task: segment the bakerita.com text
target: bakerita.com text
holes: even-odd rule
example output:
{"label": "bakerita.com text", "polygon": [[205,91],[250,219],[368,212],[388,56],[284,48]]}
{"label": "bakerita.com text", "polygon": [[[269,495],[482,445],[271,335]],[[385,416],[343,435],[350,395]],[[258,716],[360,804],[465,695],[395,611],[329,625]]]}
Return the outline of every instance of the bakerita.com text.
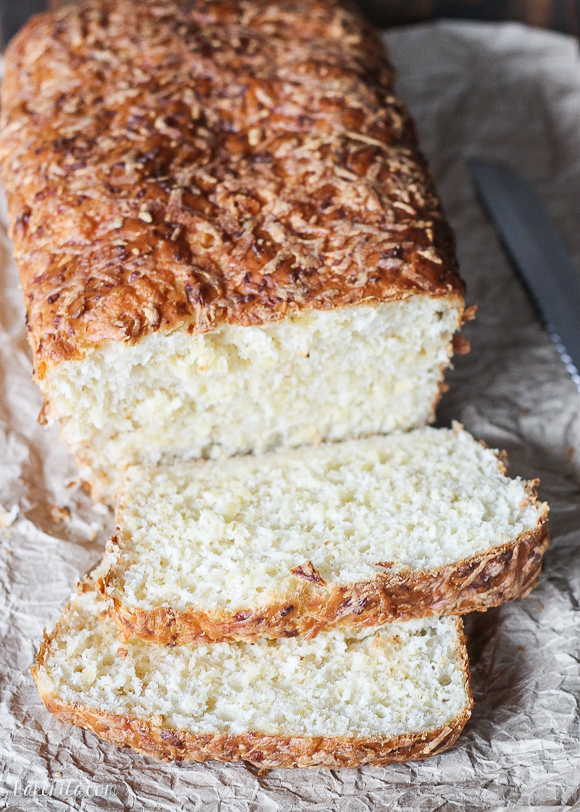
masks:
{"label": "bakerita.com text", "polygon": [[113,784],[106,784],[83,781],[62,779],[56,780],[22,782],[17,778],[13,791],[13,796],[34,797],[53,797],[57,798],[88,797],[110,798],[115,796]]}

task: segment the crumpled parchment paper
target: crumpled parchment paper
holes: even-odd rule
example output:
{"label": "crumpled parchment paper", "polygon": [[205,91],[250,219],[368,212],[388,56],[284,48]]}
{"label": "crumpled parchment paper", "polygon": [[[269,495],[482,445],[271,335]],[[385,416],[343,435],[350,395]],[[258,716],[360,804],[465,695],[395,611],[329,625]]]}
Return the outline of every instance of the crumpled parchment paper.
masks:
{"label": "crumpled parchment paper", "polygon": [[540,495],[550,502],[552,543],[540,585],[528,599],[468,618],[475,710],[455,748],[429,761],[356,771],[275,771],[262,775],[242,765],[164,765],[101,741],[94,734],[59,724],[44,710],[28,671],[45,626],[52,626],[77,579],[98,561],[113,520],[104,508],[94,508],[76,483],[74,463],[59,440],[57,427],[43,429],[36,422],[42,399],[30,380],[31,366],[25,340],[23,304],[4,226],[0,234],[0,525],[0,805],[10,810],[226,810],[232,812],[308,810],[352,812],[412,810],[557,810],[580,802],[580,398],[475,199],[466,171],[465,158],[477,154],[507,163],[532,178],[580,267],[580,64],[574,39],[510,24],[436,23],[392,31],[384,35],[398,72],[398,92],[410,106],[457,237],[462,271],[468,283],[468,304],[478,303],[478,318],[463,331],[472,342],[472,354],[458,359],[438,414],[440,425],[457,418],[477,437],[508,450],[511,474],[542,478]]}

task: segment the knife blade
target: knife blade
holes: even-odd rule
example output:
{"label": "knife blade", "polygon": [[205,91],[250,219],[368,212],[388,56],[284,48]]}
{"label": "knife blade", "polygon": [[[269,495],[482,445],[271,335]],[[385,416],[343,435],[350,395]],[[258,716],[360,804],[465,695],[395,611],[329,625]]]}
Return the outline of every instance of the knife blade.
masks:
{"label": "knife blade", "polygon": [[503,245],[519,273],[576,386],[580,391],[580,275],[562,239],[550,219],[545,207],[531,184],[513,169],[477,158],[468,160],[469,171],[477,193]]}

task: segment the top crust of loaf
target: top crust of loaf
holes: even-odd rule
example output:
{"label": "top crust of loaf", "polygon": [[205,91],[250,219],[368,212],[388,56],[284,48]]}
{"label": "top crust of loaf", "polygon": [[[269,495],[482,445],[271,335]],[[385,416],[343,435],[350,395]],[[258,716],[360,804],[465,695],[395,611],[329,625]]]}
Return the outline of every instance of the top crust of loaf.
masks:
{"label": "top crust of loaf", "polygon": [[134,341],[151,331],[183,328],[204,333],[220,323],[265,324],[299,311],[402,299],[421,293],[463,301],[463,284],[458,276],[453,239],[423,157],[418,153],[411,119],[392,93],[393,74],[377,36],[355,12],[331,0],[240,0],[92,0],[33,18],[8,47],[2,98],[0,149],[1,174],[8,192],[12,234],[21,271],[37,377],[43,379],[47,366],[82,357],[100,341]]}

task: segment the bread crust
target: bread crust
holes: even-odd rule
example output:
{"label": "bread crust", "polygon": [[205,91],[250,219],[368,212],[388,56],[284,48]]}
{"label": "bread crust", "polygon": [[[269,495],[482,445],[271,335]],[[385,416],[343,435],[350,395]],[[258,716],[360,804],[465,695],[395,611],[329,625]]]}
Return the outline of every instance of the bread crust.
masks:
{"label": "bread crust", "polygon": [[201,644],[236,640],[253,641],[261,637],[292,637],[304,634],[311,637],[334,628],[358,628],[430,616],[462,615],[472,611],[484,611],[507,601],[525,597],[538,583],[543,556],[549,544],[547,525],[548,507],[544,505],[540,521],[534,531],[522,534],[514,540],[481,554],[431,570],[415,571],[408,569],[391,572],[387,561],[384,565],[386,572],[369,581],[343,585],[325,586],[299,579],[294,592],[285,594],[283,602],[239,611],[234,614],[224,612],[178,611],[163,607],[148,611],[125,605],[116,595],[116,580],[123,577],[111,569],[98,583],[98,589],[111,603],[110,613],[124,639],[134,635],[149,643],[167,645],[190,643]]}
{"label": "bread crust", "polygon": [[59,721],[80,726],[117,745],[126,746],[160,761],[215,761],[228,762],[245,761],[264,770],[279,768],[356,768],[364,766],[383,766],[390,763],[419,760],[443,752],[455,743],[471,714],[471,707],[449,725],[429,732],[384,739],[378,737],[360,738],[332,737],[274,736],[252,733],[236,736],[220,734],[198,734],[166,728],[128,716],[108,714],[64,702],[44,695],[39,688],[44,705]]}
{"label": "bread crust", "polygon": [[263,770],[278,768],[356,768],[364,766],[381,766],[394,762],[417,760],[441,753],[454,744],[470,716],[473,705],[468,658],[462,620],[457,618],[459,636],[458,657],[460,662],[459,669],[464,676],[468,700],[462,713],[442,727],[426,731],[385,738],[377,736],[369,737],[280,736],[263,734],[249,731],[243,735],[231,736],[224,734],[196,734],[127,715],[107,713],[75,703],[65,702],[51,692],[49,683],[43,672],[44,660],[62,621],[58,623],[50,636],[46,634],[32,670],[41,698],[48,710],[61,722],[77,725],[93,732],[101,738],[121,746],[128,746],[137,751],[160,761],[204,761],[212,760],[227,762],[245,761]]}
{"label": "bread crust", "polygon": [[423,157],[419,154],[411,118],[392,92],[393,75],[378,36],[355,11],[332,0],[291,0],[278,4],[265,0],[141,0],[90,0],[33,18],[11,43],[5,55],[6,72],[2,92],[0,172],[8,194],[11,231],[20,268],[37,381],[59,362],[80,358],[103,341],[134,342],[147,333],[180,329],[205,333],[220,324],[262,325],[307,310],[404,299],[419,294],[450,298],[462,312],[464,287],[457,271],[454,240]]}

